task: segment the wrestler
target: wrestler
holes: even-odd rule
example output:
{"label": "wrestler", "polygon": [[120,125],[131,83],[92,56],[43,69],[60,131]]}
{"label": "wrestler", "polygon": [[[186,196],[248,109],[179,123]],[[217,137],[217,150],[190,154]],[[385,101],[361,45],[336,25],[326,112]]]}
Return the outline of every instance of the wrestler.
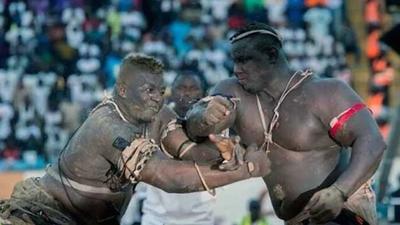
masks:
{"label": "wrestler", "polygon": [[[169,192],[179,193],[209,190],[213,188],[247,178],[266,175],[270,168],[262,162],[267,159],[266,154],[252,147],[248,148],[250,152],[245,157],[246,162],[239,165],[236,171],[217,171],[212,164],[202,164],[191,161],[180,161],[175,159],[185,157],[192,160],[209,160],[214,158],[214,162],[218,162],[219,152],[211,145],[190,143],[185,135],[173,112],[163,105],[163,65],[157,60],[148,56],[136,54],[130,54],[123,60],[113,95],[98,105],[72,137],[59,157],[58,163],[47,168],[46,173],[42,178],[32,178],[21,182],[16,185],[10,199],[0,203],[0,221],[4,224],[80,224],[96,225],[101,224],[119,224],[119,216],[122,215],[137,183],[142,181]],[[164,151],[168,150],[174,159],[169,159],[160,155],[160,148]],[[225,138],[221,142],[228,146]],[[187,153],[182,154],[181,150]]]}
{"label": "wrestler", "polygon": [[[188,113],[187,129],[190,137],[195,140],[230,127],[240,136],[243,144],[256,143],[267,152],[271,161],[271,173],[263,178],[268,187],[276,214],[288,224],[377,224],[374,194],[369,185],[369,181],[378,166],[386,146],[380,134],[376,123],[358,95],[344,83],[335,79],[323,79],[316,76],[310,71],[292,71],[282,48],[282,41],[278,33],[270,27],[261,23],[252,23],[242,28],[231,38],[232,48],[231,53],[234,63],[235,78],[222,81],[211,91],[214,96],[198,102]],[[345,158],[350,154],[350,159]],[[351,147],[351,151],[345,148]]]}
{"label": "wrestler", "polygon": [[[200,192],[183,194],[167,193],[158,188],[145,184],[142,189],[145,194],[143,205],[141,223],[143,225],[161,225],[165,224],[184,225],[207,225],[214,224],[214,217],[213,208],[216,202],[216,198],[210,195],[206,192]],[[184,119],[186,113],[190,106],[205,95],[205,88],[199,76],[195,72],[189,71],[182,71],[177,76],[172,84],[171,91],[171,95],[169,98],[168,107],[175,111],[180,119]]]}

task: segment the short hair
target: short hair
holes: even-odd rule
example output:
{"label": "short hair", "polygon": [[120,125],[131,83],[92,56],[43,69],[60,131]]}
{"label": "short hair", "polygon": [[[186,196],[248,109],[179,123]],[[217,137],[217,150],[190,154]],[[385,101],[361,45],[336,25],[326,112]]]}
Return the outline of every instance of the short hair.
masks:
{"label": "short hair", "polygon": [[122,61],[118,78],[118,80],[122,78],[123,79],[121,76],[127,68],[128,67],[133,68],[131,67],[136,68],[140,70],[143,70],[148,71],[155,74],[162,74],[164,69],[164,66],[162,62],[154,57],[139,53],[131,53],[124,57]]}
{"label": "short hair", "polygon": [[263,23],[256,22],[252,22],[241,28],[230,38],[231,43],[235,43],[234,42],[249,36],[252,35],[256,34],[260,35],[261,34],[265,36],[266,35],[273,38],[267,38],[272,41],[268,44],[281,48],[282,47],[282,43],[283,41],[280,35],[275,29],[268,25]]}
{"label": "short hair", "polygon": [[205,87],[207,86],[204,77],[203,77],[197,72],[190,70],[182,70],[184,71],[180,71],[176,77],[174,79],[172,83],[172,88],[176,87],[176,83],[180,80],[184,78],[192,77],[193,78],[198,79],[200,83],[200,87],[203,92],[205,93],[207,88]]}

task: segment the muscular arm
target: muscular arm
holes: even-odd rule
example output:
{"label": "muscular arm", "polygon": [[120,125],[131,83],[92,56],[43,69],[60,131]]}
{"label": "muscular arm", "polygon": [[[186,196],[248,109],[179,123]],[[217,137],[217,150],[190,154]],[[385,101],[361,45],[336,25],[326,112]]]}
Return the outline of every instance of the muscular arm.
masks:
{"label": "muscular arm", "polygon": [[[185,161],[180,161],[168,159],[157,154],[156,154],[147,162],[141,174],[141,181],[150,184],[170,193],[182,193],[204,191],[205,189],[195,168],[193,162]],[[238,181],[246,179],[251,177],[245,165],[243,165],[237,170],[224,172],[214,169],[209,165],[199,165],[200,170],[209,188],[214,188]]]}
{"label": "muscular arm", "polygon": [[222,159],[219,152],[214,144],[207,139],[201,143],[195,143],[189,140],[189,139],[185,133],[182,129],[177,129],[176,131],[170,132],[166,138],[162,140],[164,145],[165,150],[175,157],[184,160],[189,160],[199,162],[203,162],[216,163]]}
{"label": "muscular arm", "polygon": [[[198,102],[188,111],[187,116],[187,120],[186,127],[188,135],[191,139],[196,140],[202,137],[206,137],[210,134],[215,133],[219,133],[224,130],[232,126],[236,118],[236,110],[229,106],[229,114],[221,117],[217,114],[221,114],[223,109],[222,105],[214,107],[212,111],[208,105],[211,103]],[[211,91],[211,95],[217,94],[237,97],[233,87],[235,85],[234,80],[230,79],[221,82],[215,86],[215,88]]]}
{"label": "muscular arm", "polygon": [[[200,143],[195,143],[189,140],[188,136],[180,125],[181,124],[177,124],[173,125],[169,124],[170,129],[167,128],[167,122],[163,122],[164,124],[161,129],[165,131],[160,141],[162,144],[163,150],[166,154],[178,159],[195,161],[198,162],[204,162],[215,163],[222,160],[220,153],[214,144],[208,139]],[[165,108],[161,115],[164,121],[172,121],[176,118],[176,114],[172,110]]]}
{"label": "muscular arm", "polygon": [[[370,112],[366,108],[353,115],[345,124],[335,137],[331,137],[336,141],[345,146],[351,146],[352,148],[350,163],[346,170],[340,176],[335,183],[348,197],[353,193],[373,175],[380,163],[384,150],[386,146],[380,133],[376,123],[372,117]],[[336,81],[328,81],[323,89],[328,90],[329,94],[321,95],[316,102],[317,108],[317,114],[324,125],[328,128],[330,120],[355,104],[363,101],[360,98],[352,89],[342,82]]]}

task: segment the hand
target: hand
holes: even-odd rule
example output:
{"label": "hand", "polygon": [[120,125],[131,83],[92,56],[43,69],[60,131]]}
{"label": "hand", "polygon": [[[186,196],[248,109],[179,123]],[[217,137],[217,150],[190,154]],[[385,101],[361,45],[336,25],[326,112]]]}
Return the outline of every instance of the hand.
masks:
{"label": "hand", "polygon": [[249,172],[252,177],[263,177],[268,175],[271,171],[271,163],[265,151],[261,149],[258,148],[257,145],[253,144],[248,147],[247,146],[245,157],[244,155],[245,162],[247,165]]}
{"label": "hand", "polygon": [[308,203],[305,208],[306,211],[309,211],[310,215],[311,222],[317,224],[323,224],[337,217],[342,209],[344,204],[343,196],[339,189],[334,186],[329,187],[321,190],[315,193]]}
{"label": "hand", "polygon": [[234,154],[233,152],[234,150],[235,144],[239,143],[229,137],[225,137],[220,135],[210,134],[209,137],[210,141],[214,143],[221,155],[223,159],[228,161],[231,160]]}
{"label": "hand", "polygon": [[212,126],[217,124],[226,119],[233,109],[233,105],[231,101],[224,97],[220,96],[213,96],[208,102],[203,114],[203,118],[206,124]]}
{"label": "hand", "polygon": [[219,165],[219,169],[223,171],[232,171],[237,169],[242,165],[244,161],[244,157],[245,149],[239,144],[240,140],[240,136],[230,137],[223,137],[225,136],[211,134],[210,136],[209,134],[209,139],[214,143],[220,152],[222,157],[225,160]]}

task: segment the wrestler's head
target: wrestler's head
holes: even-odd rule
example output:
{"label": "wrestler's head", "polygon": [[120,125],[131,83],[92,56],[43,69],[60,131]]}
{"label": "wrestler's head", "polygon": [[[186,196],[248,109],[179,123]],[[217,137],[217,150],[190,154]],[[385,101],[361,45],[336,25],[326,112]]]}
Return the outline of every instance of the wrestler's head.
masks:
{"label": "wrestler's head", "polygon": [[198,75],[193,72],[189,71],[184,71],[176,77],[172,85],[171,94],[171,100],[175,105],[175,110],[179,116],[183,116],[188,110],[191,106],[194,103],[198,100],[203,97],[205,92],[203,83]]}
{"label": "wrestler's head", "polygon": [[123,108],[131,115],[128,116],[136,120],[146,122],[150,122],[159,111],[163,103],[164,86],[163,81],[163,64],[155,58],[140,54],[133,54],[133,53],[126,56],[123,60],[120,69],[116,84],[115,91],[116,94],[120,100],[120,104],[123,104]]}
{"label": "wrestler's head", "polygon": [[267,25],[262,23],[251,23],[236,32],[231,38],[232,48],[231,52],[234,63],[234,72],[240,84],[249,92],[259,92],[264,88],[266,83],[273,82],[277,66],[279,66],[282,60],[286,61],[282,48],[282,41],[278,33],[274,29]]}

